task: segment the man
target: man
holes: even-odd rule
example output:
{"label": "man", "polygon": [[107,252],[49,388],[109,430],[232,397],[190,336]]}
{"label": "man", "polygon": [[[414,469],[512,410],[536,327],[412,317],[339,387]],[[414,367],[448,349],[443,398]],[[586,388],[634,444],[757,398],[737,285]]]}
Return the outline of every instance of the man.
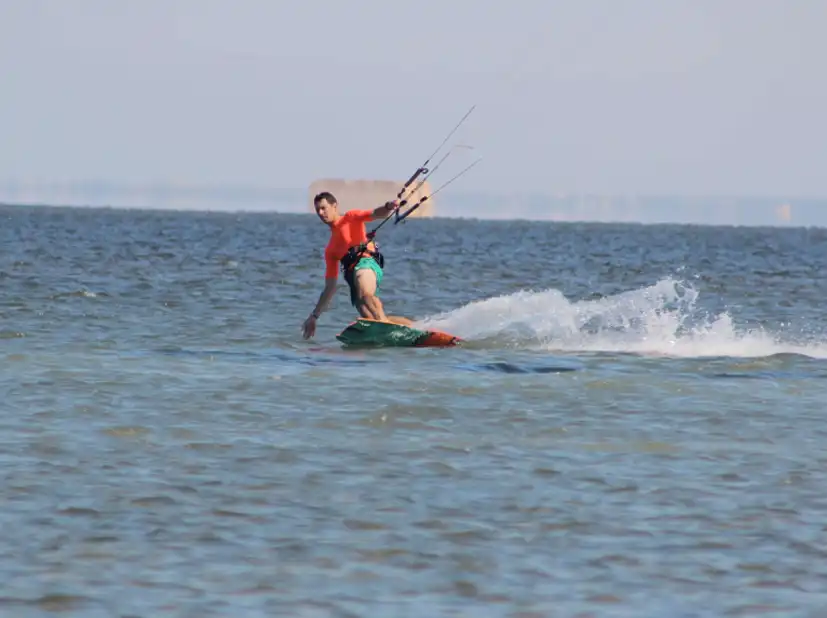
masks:
{"label": "man", "polygon": [[315,334],[317,320],[330,302],[336,289],[340,264],[344,272],[344,277],[350,288],[351,304],[355,306],[362,317],[408,325],[413,325],[409,319],[385,315],[382,303],[377,295],[383,276],[384,260],[373,241],[368,241],[365,222],[386,218],[399,207],[397,202],[390,202],[373,210],[351,210],[343,214],[338,213],[338,202],[330,192],[321,192],[314,197],[315,210],[320,220],[330,228],[332,234],[325,250],[325,286],[315,307],[303,325],[303,335],[306,340]]}

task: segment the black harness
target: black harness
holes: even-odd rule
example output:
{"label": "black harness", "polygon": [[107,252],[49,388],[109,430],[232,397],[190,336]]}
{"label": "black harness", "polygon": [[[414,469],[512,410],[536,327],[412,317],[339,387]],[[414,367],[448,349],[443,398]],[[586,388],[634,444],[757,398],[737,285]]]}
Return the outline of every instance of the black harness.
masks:
{"label": "black harness", "polygon": [[374,251],[369,250],[364,243],[358,246],[349,248],[347,252],[340,260],[342,270],[346,277],[353,269],[360,259],[367,257],[371,257],[375,259],[381,268],[384,268],[384,257],[378,250]]}

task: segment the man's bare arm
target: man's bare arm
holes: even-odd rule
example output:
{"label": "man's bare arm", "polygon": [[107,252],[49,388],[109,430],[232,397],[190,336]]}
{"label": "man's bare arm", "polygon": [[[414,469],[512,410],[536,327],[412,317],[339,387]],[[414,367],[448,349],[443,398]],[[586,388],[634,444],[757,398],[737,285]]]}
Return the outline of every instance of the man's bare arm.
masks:
{"label": "man's bare arm", "polygon": [[394,201],[388,202],[385,205],[375,208],[372,215],[373,220],[379,219],[383,219],[390,215],[397,209],[398,205],[398,201]]}
{"label": "man's bare arm", "polygon": [[337,286],[337,278],[326,278],[324,289],[320,295],[318,302],[312,313],[313,316],[317,318],[326,310],[335,293]]}
{"label": "man's bare arm", "polygon": [[317,320],[321,313],[326,309],[332,298],[337,286],[337,277],[325,278],[325,287],[313,311],[303,324],[303,335],[305,339],[311,338],[315,333]]}

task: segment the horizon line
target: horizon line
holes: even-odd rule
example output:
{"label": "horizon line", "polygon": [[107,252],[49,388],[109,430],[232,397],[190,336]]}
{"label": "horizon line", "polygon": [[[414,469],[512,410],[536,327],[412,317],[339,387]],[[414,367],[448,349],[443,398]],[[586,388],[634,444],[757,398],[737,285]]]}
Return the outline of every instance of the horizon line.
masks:
{"label": "horizon line", "polygon": [[[81,180],[21,180],[5,179],[0,181],[0,194],[24,191],[52,191],[128,193],[145,192],[172,194],[199,194],[203,195],[233,192],[242,194],[271,195],[285,194],[308,195],[312,183],[306,187],[290,186],[277,186],[238,182],[230,182],[217,184],[197,183],[179,183],[165,180],[133,182],[85,179]],[[471,189],[446,190],[445,194],[458,197],[515,198],[530,198],[563,199],[573,197],[625,198],[648,199],[664,198],[677,199],[749,199],[772,200],[827,200],[827,195],[785,192],[713,191],[698,192],[688,191],[648,191],[644,190],[624,191],[604,191],[592,189]]]}
{"label": "horizon line", "polygon": [[[510,222],[544,223],[578,225],[583,224],[638,226],[673,226],[772,229],[827,229],[827,224],[809,223],[810,224],[780,221],[769,223],[707,222],[702,221],[674,220],[637,221],[633,220],[590,218],[567,218],[533,217],[527,214],[521,215],[516,214],[506,217],[489,216],[460,214],[444,215],[434,215],[417,220],[439,219],[461,221]],[[54,204],[50,203],[13,203],[0,200],[0,207],[19,208],[34,208],[121,211],[141,211],[219,215],[282,215],[306,217],[313,217],[313,212],[291,210],[259,209],[237,209],[183,208],[152,206]]]}

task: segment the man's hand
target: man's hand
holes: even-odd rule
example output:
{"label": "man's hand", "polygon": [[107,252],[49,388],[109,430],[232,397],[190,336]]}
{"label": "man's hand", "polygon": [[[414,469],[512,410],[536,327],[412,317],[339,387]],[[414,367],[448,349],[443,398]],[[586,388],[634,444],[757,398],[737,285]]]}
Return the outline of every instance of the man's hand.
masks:
{"label": "man's hand", "polygon": [[373,212],[373,218],[383,218],[388,216],[399,209],[399,201],[397,200],[387,202],[382,206],[376,208]]}
{"label": "man's hand", "polygon": [[318,302],[311,313],[303,324],[303,335],[306,340],[314,336],[316,329],[316,323],[318,318],[327,308],[336,290],[337,284],[337,276],[333,276],[325,279],[325,285]]}
{"label": "man's hand", "polygon": [[305,321],[303,325],[303,335],[304,339],[309,339],[315,335],[316,327],[316,319],[315,315],[311,314]]}

